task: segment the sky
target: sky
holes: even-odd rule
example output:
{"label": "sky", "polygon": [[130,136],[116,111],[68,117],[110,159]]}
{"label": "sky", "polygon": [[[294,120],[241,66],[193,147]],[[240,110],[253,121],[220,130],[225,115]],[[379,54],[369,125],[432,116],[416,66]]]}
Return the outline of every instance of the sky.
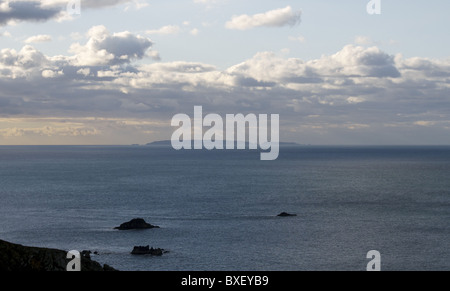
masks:
{"label": "sky", "polygon": [[193,116],[194,106],[203,106],[203,114],[280,114],[280,137],[281,141],[323,145],[450,145],[450,39],[448,35],[450,2],[441,0],[427,1],[381,0],[381,14],[369,14],[367,8],[368,0],[307,0],[303,1],[273,0],[80,0],[80,14],[74,14],[77,1],[55,0],[0,1],[0,145],[100,145],[145,144],[153,141],[170,139],[175,128],[171,127],[171,117],[180,113]]}

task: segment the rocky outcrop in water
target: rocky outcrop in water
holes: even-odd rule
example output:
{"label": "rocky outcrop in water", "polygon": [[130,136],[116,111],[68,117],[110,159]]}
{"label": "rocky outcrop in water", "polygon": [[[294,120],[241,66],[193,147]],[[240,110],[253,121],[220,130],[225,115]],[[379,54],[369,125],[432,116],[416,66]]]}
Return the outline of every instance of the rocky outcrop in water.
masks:
{"label": "rocky outcrop in water", "polygon": [[283,212],[279,214],[278,217],[292,217],[297,216],[296,214],[292,214],[285,212]]}
{"label": "rocky outcrop in water", "polygon": [[[39,272],[46,271],[65,271],[70,260],[66,258],[67,256],[67,251],[52,249],[33,247],[29,247],[11,243],[0,240],[0,271]],[[103,266],[99,263],[90,259],[86,255],[81,255],[81,271],[118,271],[107,265]]]}
{"label": "rocky outcrop in water", "polygon": [[131,254],[136,255],[147,255],[158,256],[162,256],[166,251],[162,249],[157,248],[159,249],[150,248],[150,246],[135,246]]}
{"label": "rocky outcrop in water", "polygon": [[140,218],[135,218],[137,219],[133,219],[130,221],[122,224],[118,227],[113,228],[119,230],[125,230],[142,229],[146,229],[159,228],[159,226],[152,225],[147,223],[146,222],[144,219]]}

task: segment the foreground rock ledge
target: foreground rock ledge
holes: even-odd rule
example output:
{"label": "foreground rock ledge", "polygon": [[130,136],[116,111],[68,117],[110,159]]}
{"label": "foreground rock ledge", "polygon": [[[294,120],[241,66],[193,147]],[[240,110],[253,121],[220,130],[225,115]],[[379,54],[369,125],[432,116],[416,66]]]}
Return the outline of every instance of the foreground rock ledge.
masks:
{"label": "foreground rock ledge", "polygon": [[[24,246],[0,240],[0,272],[9,271],[29,272],[60,271],[65,271],[70,260],[66,258],[67,252],[62,250],[42,248]],[[81,271],[93,272],[100,271],[118,271],[107,265],[102,266],[97,262],[83,256],[81,258]]]}
{"label": "foreground rock ledge", "polygon": [[140,218],[135,218],[128,222],[122,224],[118,227],[113,228],[119,230],[125,230],[142,229],[146,229],[159,228],[159,226],[152,225],[147,223],[146,222],[144,219]]}

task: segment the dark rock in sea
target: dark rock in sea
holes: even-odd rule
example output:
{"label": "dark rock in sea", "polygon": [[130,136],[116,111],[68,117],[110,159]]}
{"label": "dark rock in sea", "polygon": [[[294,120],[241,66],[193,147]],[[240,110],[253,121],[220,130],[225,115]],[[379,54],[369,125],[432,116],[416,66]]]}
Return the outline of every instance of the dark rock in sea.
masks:
{"label": "dark rock in sea", "polygon": [[[67,251],[53,249],[30,247],[15,244],[0,240],[0,272],[3,271],[36,272],[49,271],[66,271],[67,265],[71,259],[67,259]],[[102,266],[97,262],[90,259],[82,255],[81,258],[81,271],[86,271],[90,272],[95,271],[118,271],[107,265]]]}
{"label": "dark rock in sea", "polygon": [[147,255],[158,256],[162,256],[166,251],[162,249],[157,248],[159,249],[150,248],[150,246],[135,246],[131,254],[136,255]]}
{"label": "dark rock in sea", "polygon": [[293,217],[298,215],[296,214],[291,214],[289,213],[283,212],[279,214],[278,217]]}
{"label": "dark rock in sea", "polygon": [[146,229],[159,228],[159,226],[156,226],[146,223],[144,219],[140,218],[135,218],[137,219],[133,219],[130,221],[122,224],[118,227],[113,228],[115,229],[122,230],[143,229]]}

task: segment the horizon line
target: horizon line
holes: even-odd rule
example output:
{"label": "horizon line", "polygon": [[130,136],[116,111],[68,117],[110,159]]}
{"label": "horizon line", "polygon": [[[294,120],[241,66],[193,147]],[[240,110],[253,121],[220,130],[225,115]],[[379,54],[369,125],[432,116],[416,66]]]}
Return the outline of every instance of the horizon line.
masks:
{"label": "horizon line", "polygon": [[[300,146],[307,146],[340,147],[450,147],[450,144],[312,144],[292,142],[280,142],[280,145],[284,144],[288,144]],[[147,147],[152,146],[152,143],[163,142],[165,141],[156,141],[145,144],[10,144],[12,145],[4,144],[0,144],[0,147],[6,147],[11,146],[15,147],[26,146],[61,146],[84,147],[91,146],[106,147],[110,146],[130,147]]]}

